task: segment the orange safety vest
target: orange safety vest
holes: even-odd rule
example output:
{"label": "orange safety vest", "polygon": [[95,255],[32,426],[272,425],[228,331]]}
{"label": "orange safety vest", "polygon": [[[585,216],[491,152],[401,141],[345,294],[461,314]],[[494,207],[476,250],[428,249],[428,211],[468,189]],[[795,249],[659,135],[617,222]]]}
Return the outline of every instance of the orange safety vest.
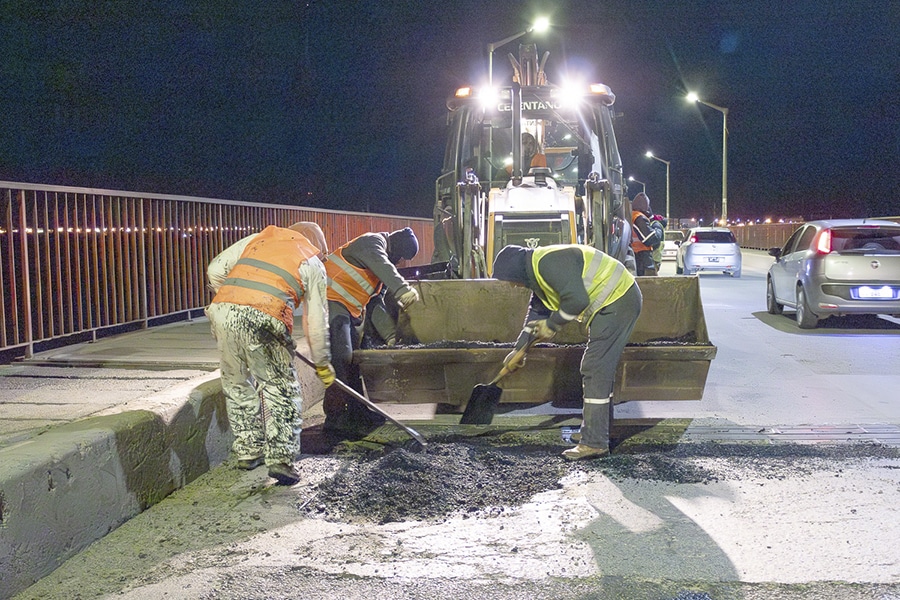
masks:
{"label": "orange safety vest", "polygon": [[631,246],[635,253],[646,251],[652,251],[653,249],[642,242],[635,233],[637,229],[634,225],[635,220],[640,216],[647,216],[640,211],[632,211],[632,239]]}
{"label": "orange safety vest", "polygon": [[285,323],[289,333],[293,328],[293,309],[298,305],[305,292],[298,270],[299,265],[318,254],[319,250],[299,233],[274,226],[268,226],[250,241],[214,298],[212,303],[225,302],[253,307]]}
{"label": "orange safety vest", "polygon": [[359,318],[368,301],[380,291],[382,284],[380,280],[371,270],[354,266],[345,260],[341,251],[354,241],[350,241],[330,255],[325,263],[328,278],[327,299],[342,304],[354,318]]}

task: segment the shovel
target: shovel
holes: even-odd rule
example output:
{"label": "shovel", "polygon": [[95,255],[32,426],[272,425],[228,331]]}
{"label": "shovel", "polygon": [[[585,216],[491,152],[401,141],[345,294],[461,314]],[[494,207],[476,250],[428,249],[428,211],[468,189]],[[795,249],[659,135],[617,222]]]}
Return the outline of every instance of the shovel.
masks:
{"label": "shovel", "polygon": [[[503,390],[495,384],[511,372],[505,365],[496,377],[488,384],[479,384],[475,386],[460,420],[460,424],[473,424],[486,425],[491,423]],[[536,341],[535,337],[531,336],[527,343],[513,355],[507,364],[516,364],[521,360]]]}
{"label": "shovel", "polygon": [[[336,378],[334,384],[350,395],[355,399],[361,402],[370,409],[383,416],[388,420],[405,431],[417,442],[424,448],[427,444],[425,438],[415,430],[403,424],[395,419],[367,398],[341,380]],[[295,354],[302,362],[315,369],[316,365],[298,351],[295,350]]]}

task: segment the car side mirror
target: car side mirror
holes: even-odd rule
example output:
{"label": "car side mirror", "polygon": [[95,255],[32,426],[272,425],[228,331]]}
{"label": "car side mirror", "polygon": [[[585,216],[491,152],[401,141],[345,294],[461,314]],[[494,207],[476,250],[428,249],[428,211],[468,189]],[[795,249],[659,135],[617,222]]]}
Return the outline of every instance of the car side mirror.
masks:
{"label": "car side mirror", "polygon": [[782,249],[779,247],[773,247],[768,250],[768,254],[771,256],[775,257],[777,260],[782,254]]}
{"label": "car side mirror", "polygon": [[682,245],[682,241],[681,240],[677,240],[673,243],[675,243],[675,245],[680,247]]}

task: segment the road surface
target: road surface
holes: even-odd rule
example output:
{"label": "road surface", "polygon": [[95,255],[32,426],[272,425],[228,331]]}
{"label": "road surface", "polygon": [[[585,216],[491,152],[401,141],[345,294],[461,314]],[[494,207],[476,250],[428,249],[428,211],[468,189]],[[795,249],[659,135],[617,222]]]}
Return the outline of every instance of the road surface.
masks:
{"label": "road surface", "polygon": [[[508,430],[500,434],[436,438],[425,453],[402,446],[363,455],[304,455],[299,463],[305,479],[293,488],[274,487],[262,469],[242,473],[226,463],[104,537],[18,598],[392,598],[594,598],[703,600],[824,598],[900,600],[900,526],[895,511],[900,502],[900,404],[897,366],[900,324],[884,319],[830,322],[816,331],[801,331],[788,317],[765,314],[765,269],[770,259],[761,253],[746,252],[742,279],[703,273],[700,278],[710,338],[718,348],[703,401],[676,403],[629,403],[617,407],[617,417],[654,423],[644,444],[638,434],[620,444],[608,460],[572,465],[559,460],[559,432]],[[690,431],[723,432],[713,444],[690,439]]]}

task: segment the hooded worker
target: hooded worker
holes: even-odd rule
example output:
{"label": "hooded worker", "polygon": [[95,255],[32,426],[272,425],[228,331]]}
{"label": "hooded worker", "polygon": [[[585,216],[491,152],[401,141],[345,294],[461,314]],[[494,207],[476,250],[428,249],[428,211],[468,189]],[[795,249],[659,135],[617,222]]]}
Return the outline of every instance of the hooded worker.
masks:
{"label": "hooded worker", "polygon": [[658,229],[652,227],[650,219],[652,215],[649,198],[644,192],[637,194],[632,202],[632,239],[631,246],[635,255],[636,271],[637,276],[656,275],[656,268],[653,259],[653,250],[661,244],[664,236]]}
{"label": "hooded worker", "polygon": [[588,339],[581,365],[584,398],[581,440],[577,445],[564,451],[563,456],[570,460],[606,456],[609,452],[609,430],[612,413],[612,396],[616,369],[641,310],[642,296],[634,278],[619,261],[590,246],[571,244],[529,248],[513,245],[506,246],[498,254],[493,265],[493,277],[529,288],[533,293],[525,327],[516,342],[516,348],[505,358],[504,365],[512,372],[524,365],[524,359],[517,364],[511,364],[514,354],[533,338],[538,342],[551,339],[566,324],[575,319],[587,327]]}
{"label": "hooded worker", "polygon": [[288,229],[295,231],[306,237],[309,242],[319,250],[318,257],[323,260],[328,254],[328,248],[324,233],[319,225],[314,222],[304,221],[300,221],[289,226]]}
{"label": "hooded worker", "polygon": [[[394,299],[403,311],[420,299],[418,292],[408,284],[398,271],[396,265],[417,256],[419,245],[413,230],[407,227],[390,233],[365,233],[345,244],[328,256],[325,264],[328,275],[329,332],[333,363],[338,379],[362,393],[359,373],[352,361],[352,352],[360,347],[356,328],[362,324],[365,310],[387,312],[383,298],[388,295]],[[330,387],[326,392],[324,404],[326,430],[358,433],[383,423],[384,418],[351,398],[344,391]],[[375,317],[376,322],[394,322]],[[383,332],[382,337],[388,338],[391,334]]]}
{"label": "hooded worker", "polygon": [[[292,336],[295,310],[303,306],[303,327],[317,374],[327,387],[334,381],[335,372],[332,366],[327,335],[326,270],[318,255],[320,251],[302,235],[291,229],[269,226],[261,232],[245,237],[223,251],[210,262],[207,271],[210,288],[216,294],[206,311],[221,355],[221,379],[230,426],[235,438],[232,448],[237,458],[237,468],[251,470],[265,463],[271,476],[283,485],[293,485],[301,479],[294,461],[299,452],[302,399],[293,361],[294,342]],[[261,400],[267,410],[262,411]]]}

